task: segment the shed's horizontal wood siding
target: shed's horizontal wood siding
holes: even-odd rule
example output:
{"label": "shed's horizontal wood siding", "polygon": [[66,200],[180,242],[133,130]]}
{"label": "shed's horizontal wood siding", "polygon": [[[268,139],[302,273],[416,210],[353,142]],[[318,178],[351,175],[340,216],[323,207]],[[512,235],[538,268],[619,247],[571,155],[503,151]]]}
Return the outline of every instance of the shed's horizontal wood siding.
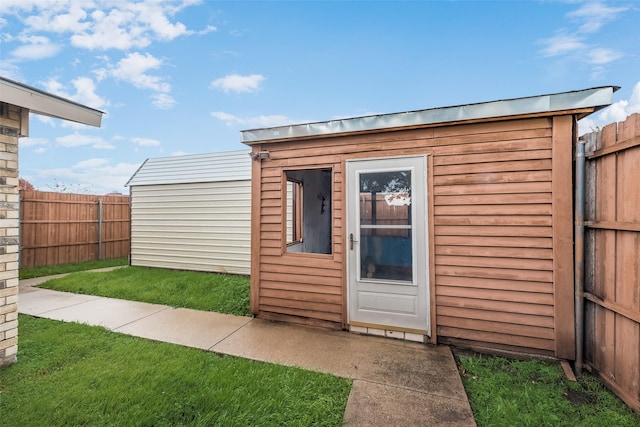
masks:
{"label": "shed's horizontal wood siding", "polygon": [[140,185],[131,187],[132,204],[131,211],[132,222],[131,255],[131,265],[153,267],[239,274],[250,274],[250,252],[251,184],[249,180],[200,183],[153,185]]}
{"label": "shed's horizontal wood siding", "polygon": [[[434,222],[434,242],[429,242],[435,270],[436,321],[437,338],[489,347],[553,355],[555,350],[554,285],[554,248],[552,186],[552,118],[534,118],[508,121],[293,141],[276,142],[254,146],[254,150],[269,150],[272,159],[261,163],[259,264],[254,271],[258,274],[259,292],[258,310],[260,314],[293,316],[338,324],[347,321],[344,304],[346,288],[344,244],[345,240],[345,178],[342,170],[347,159],[429,154],[433,156],[433,167],[430,174],[433,191],[433,205],[427,207]],[[333,201],[333,255],[284,254],[283,236],[282,177],[285,168],[300,169],[320,166],[334,168]]]}
{"label": "shed's horizontal wood siding", "polygon": [[[306,154],[302,153],[302,158],[290,157],[282,161],[274,160],[263,163],[264,167],[261,176],[260,241],[259,255],[260,263],[260,274],[259,310],[263,317],[284,316],[290,319],[327,326],[341,327],[343,319],[343,280],[341,254],[342,250],[341,233],[342,209],[337,207],[342,204],[342,189],[334,184],[332,200],[334,222],[332,234],[332,255],[293,253],[284,252],[283,218],[285,214],[283,207],[284,181],[283,177],[284,169],[299,169],[310,168],[305,161]],[[341,181],[342,169],[340,165],[330,164],[334,179]],[[297,161],[301,163],[301,167],[290,167]]]}
{"label": "shed's horizontal wood siding", "polygon": [[481,152],[466,145],[456,144],[448,146],[446,154],[434,156],[434,197],[437,333],[440,338],[453,338],[487,346],[495,345],[522,348],[552,354],[554,346],[553,232],[552,223],[552,130],[549,120],[531,120],[517,132],[494,130],[492,144],[480,143],[486,133],[469,134],[465,127],[457,127],[465,142],[471,142],[474,135],[485,150]]}

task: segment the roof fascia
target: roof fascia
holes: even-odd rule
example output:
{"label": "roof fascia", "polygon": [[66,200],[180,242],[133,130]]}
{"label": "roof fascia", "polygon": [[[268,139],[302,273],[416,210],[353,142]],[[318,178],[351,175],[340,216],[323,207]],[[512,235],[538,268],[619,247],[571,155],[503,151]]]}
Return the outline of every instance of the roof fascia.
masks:
{"label": "roof fascia", "polygon": [[29,86],[1,77],[0,78],[0,101],[9,104],[15,105],[27,109],[33,113],[62,119],[92,126],[100,127],[103,112]]}
{"label": "roof fascia", "polygon": [[611,104],[613,93],[620,88],[613,85],[569,92],[456,106],[352,118],[259,129],[241,131],[242,142],[247,145],[297,139],[331,137],[340,135],[420,128],[454,124],[511,119],[535,116],[546,116],[566,114],[572,112],[581,118]]}

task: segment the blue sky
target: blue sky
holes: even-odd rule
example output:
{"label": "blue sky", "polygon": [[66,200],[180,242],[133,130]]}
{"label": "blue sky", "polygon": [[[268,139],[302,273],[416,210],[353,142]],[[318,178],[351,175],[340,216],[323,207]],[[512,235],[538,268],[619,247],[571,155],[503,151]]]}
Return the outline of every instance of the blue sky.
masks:
{"label": "blue sky", "polygon": [[32,115],[30,137],[20,140],[20,175],[40,190],[59,189],[84,193],[129,192],[123,185],[146,158],[244,149],[239,130],[372,114],[398,112],[552,93],[609,85],[621,86],[614,99],[614,105],[580,122],[582,131],[623,119],[640,108],[640,3],[633,1],[468,1],[424,2],[310,1],[261,2],[194,0],[169,1],[73,0],[1,0],[0,5],[0,75],[76,101],[106,112],[100,130]]}

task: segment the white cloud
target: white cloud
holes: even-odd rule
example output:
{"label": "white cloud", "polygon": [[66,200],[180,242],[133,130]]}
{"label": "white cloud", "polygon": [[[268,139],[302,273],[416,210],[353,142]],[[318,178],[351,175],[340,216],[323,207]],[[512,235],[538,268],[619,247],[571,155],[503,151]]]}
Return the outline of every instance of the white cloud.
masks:
{"label": "white cloud", "polygon": [[565,34],[558,34],[553,37],[541,40],[540,43],[545,46],[540,52],[545,56],[550,57],[562,55],[586,48],[586,44],[582,42],[581,38],[577,36]]}
{"label": "white cloud", "polygon": [[80,48],[105,50],[110,49],[126,50],[144,48],[155,40],[169,41],[181,36],[215,31],[213,26],[197,32],[189,30],[182,22],[173,22],[173,16],[181,10],[199,2],[188,0],[179,2],[150,0],[132,2],[105,0],[71,0],[41,1],[27,0],[21,1],[3,0],[3,8],[8,12],[21,11],[30,15],[23,21],[30,31],[46,31],[71,34],[70,38],[72,45]]}
{"label": "white cloud", "polygon": [[75,172],[68,168],[55,168],[51,169],[46,169],[38,171],[38,176],[42,177],[59,178],[66,178],[64,179],[70,178],[74,179],[79,177],[81,175]]}
{"label": "white cloud", "polygon": [[20,37],[21,41],[27,44],[19,46],[10,53],[16,60],[35,60],[52,57],[58,54],[61,49],[61,47],[51,42],[47,37],[39,36],[32,36],[28,37]]}
{"label": "white cloud", "polygon": [[588,55],[589,59],[588,62],[592,64],[600,65],[609,63],[617,60],[624,56],[623,54],[612,49],[596,48],[589,51]]}
{"label": "white cloud", "polygon": [[579,8],[566,14],[569,19],[568,26],[558,30],[554,36],[536,41],[542,47],[538,52],[544,57],[553,57],[568,58],[572,61],[581,62],[580,67],[587,63],[591,68],[589,73],[592,80],[598,80],[605,77],[608,69],[606,65],[626,56],[626,53],[607,47],[597,47],[592,40],[604,25],[618,19],[621,14],[630,9],[630,7],[610,7],[599,1],[580,2]]}
{"label": "white cloud", "polygon": [[[60,32],[79,32],[87,30],[91,26],[90,22],[84,21],[87,17],[87,13],[83,8],[87,6],[87,2],[84,3],[76,1],[67,5],[63,12],[58,14],[54,4],[50,4],[48,9],[41,9],[41,14],[30,15],[23,21],[34,30],[43,31]],[[41,1],[39,6],[43,6]]]}
{"label": "white cloud", "polygon": [[71,82],[75,89],[75,94],[72,94],[67,91],[63,84],[58,81],[57,78],[52,77],[42,83],[46,91],[62,97],[67,98],[79,103],[98,109],[108,104],[109,102],[95,93],[96,87],[92,79],[87,77],[78,77]]}
{"label": "white cloud", "polygon": [[63,84],[58,81],[57,78],[52,77],[47,80],[42,82],[42,84],[47,92],[63,97],[71,97],[65,90]]}
{"label": "white cloud", "polygon": [[141,164],[122,163],[118,163],[115,165],[105,165],[94,169],[85,174],[81,180],[81,182],[85,182],[105,193],[113,191],[128,192],[124,185],[138,169]]}
{"label": "white cloud", "polygon": [[230,126],[244,121],[245,120],[238,117],[228,113],[222,112],[212,112],[211,115],[215,118],[220,120],[224,122],[228,125]]}
{"label": "white cloud", "polygon": [[33,151],[37,154],[42,154],[47,151],[44,147],[40,147],[36,149]]}
{"label": "white cloud", "polygon": [[216,89],[220,89],[226,92],[245,92],[245,93],[258,91],[262,82],[266,79],[264,76],[257,74],[243,76],[236,74],[231,74],[216,80],[212,82],[210,87]]}
{"label": "white cloud", "polygon": [[79,133],[73,133],[75,134],[68,135],[61,137],[56,138],[56,142],[61,146],[69,148],[82,146],[91,144],[95,143],[96,138],[85,135],[77,134]]}
{"label": "white cloud", "polygon": [[216,32],[217,30],[218,29],[214,26],[208,25],[205,29],[198,31],[195,32],[195,34],[200,35],[205,35],[212,32]]}
{"label": "white cloud", "polygon": [[110,75],[120,80],[126,81],[141,89],[149,89],[160,92],[169,92],[171,88],[169,84],[162,81],[162,77],[149,75],[148,76],[147,71],[159,68],[162,64],[162,60],[156,58],[149,53],[143,54],[135,52],[127,55],[125,58],[121,59],[115,67],[109,70]]}
{"label": "white cloud", "polygon": [[82,161],[81,161],[72,166],[73,169],[87,169],[99,167],[109,163],[110,162],[106,159],[102,158],[91,158],[93,159],[89,159]]}
{"label": "white cloud", "polygon": [[106,100],[95,93],[96,87],[92,79],[85,77],[79,77],[71,81],[76,90],[76,94],[72,96],[75,101],[93,108],[98,109],[108,104]]}
{"label": "white cloud", "polygon": [[130,140],[135,144],[141,146],[157,146],[161,145],[160,141],[154,139],[146,138],[134,137]]}
{"label": "white cloud", "polygon": [[630,115],[636,113],[640,113],[640,81],[638,81],[633,89],[629,100],[622,100],[615,103],[605,110],[600,115],[601,119],[605,121],[623,121]]}
{"label": "white cloud", "polygon": [[167,17],[167,12],[169,12],[162,3],[156,2],[144,2],[134,3],[132,2],[127,5],[128,8],[136,13],[138,22],[147,24],[149,29],[159,38],[163,40],[171,40],[187,33],[187,29],[185,25],[179,22],[172,24]]}
{"label": "white cloud", "polygon": [[[100,82],[108,77],[127,82],[138,88],[151,90],[157,93],[152,98],[152,106],[161,109],[170,109],[176,105],[175,99],[167,94],[172,90],[166,75],[154,75],[149,72],[164,66],[164,61],[149,54],[134,51],[147,47],[155,41],[170,41],[182,36],[203,35],[216,31],[217,27],[209,25],[200,30],[187,28],[185,24],[176,20],[176,14],[185,9],[202,2],[202,0],[141,0],[128,2],[116,0],[2,0],[2,13],[12,14],[24,24],[24,31],[18,35],[7,32],[1,35],[3,40],[23,43],[8,54],[9,59],[0,60],[0,71],[4,75],[17,77],[19,70],[13,62],[46,58],[57,55],[63,47],[42,34],[48,33],[67,38],[74,47],[92,50],[105,50],[114,49],[128,51],[115,65],[93,70],[95,82]],[[86,97],[70,98],[82,103],[81,98],[90,100],[84,104],[97,108],[102,105],[109,105],[107,101],[94,94],[85,93]]]}
{"label": "white cloud", "polygon": [[85,31],[75,32],[71,37],[71,43],[76,47],[92,50],[97,49],[105,50],[110,49],[126,50],[134,48],[143,48],[147,46],[151,43],[150,36],[145,28],[136,22],[136,14],[130,11],[117,8],[113,8],[106,13],[102,10],[95,10],[89,15],[92,22],[90,27]]}
{"label": "white cloud", "polygon": [[182,151],[175,151],[170,154],[170,156],[180,156],[189,155],[190,153]]}
{"label": "white cloud", "polygon": [[114,191],[127,192],[124,185],[140,166],[139,164],[127,163],[118,163],[113,165],[103,159],[91,159],[82,161],[69,168],[57,168],[41,170],[37,172],[38,177],[52,179],[54,182],[42,190],[48,190],[59,191],[63,186],[67,191],[85,193],[103,194]]}
{"label": "white cloud", "polygon": [[634,87],[629,100],[621,100],[614,103],[599,113],[588,117],[579,121],[579,134],[582,135],[593,131],[614,122],[619,122],[623,121],[629,116],[635,113],[640,113],[640,81],[638,81]]}
{"label": "white cloud", "polygon": [[56,141],[59,146],[67,148],[71,148],[85,146],[91,146],[96,149],[111,149],[115,148],[114,146],[105,141],[100,137],[86,135],[75,132],[75,133],[61,137],[56,138]]}
{"label": "white cloud", "polygon": [[93,50],[102,50],[113,49],[126,50],[144,48],[155,40],[169,41],[181,36],[196,34],[205,34],[216,30],[215,27],[209,26],[199,31],[190,30],[182,23],[173,21],[174,15],[185,8],[202,2],[193,0],[171,1],[157,0],[129,1],[95,0],[2,0],[3,13],[11,13],[18,16],[29,15],[23,20],[28,32],[41,32],[45,31],[62,34],[69,33],[71,44],[76,47]]}
{"label": "white cloud", "polygon": [[215,118],[224,122],[228,126],[262,127],[270,127],[286,125],[289,124],[302,122],[300,121],[295,121],[288,117],[283,115],[263,115],[252,117],[240,117],[224,112],[212,112],[211,115]]}
{"label": "white cloud", "polygon": [[153,95],[152,96],[152,105],[159,109],[170,109],[174,107],[177,103],[175,99],[171,96],[167,94],[163,93],[158,93]]}
{"label": "white cloud", "polygon": [[44,138],[26,137],[25,138],[21,138],[19,141],[19,147],[23,148],[36,146],[41,145],[48,145],[49,143],[48,139]]}
{"label": "white cloud", "polygon": [[590,80],[594,81],[602,79],[605,75],[606,73],[606,68],[603,66],[595,66],[591,69],[590,76]]}
{"label": "white cloud", "polygon": [[20,69],[16,64],[9,60],[5,60],[3,55],[0,55],[0,75],[7,78],[17,81],[23,81],[25,80]]}
{"label": "white cloud", "polygon": [[628,10],[630,7],[609,7],[599,1],[593,1],[585,3],[578,9],[567,14],[568,18],[573,18],[582,23],[578,30],[583,33],[593,33],[598,31],[605,24],[613,21],[622,13]]}
{"label": "white cloud", "polygon": [[93,144],[92,148],[96,149],[100,149],[107,150],[115,149],[116,147],[110,143],[106,141],[101,138],[100,138]]}

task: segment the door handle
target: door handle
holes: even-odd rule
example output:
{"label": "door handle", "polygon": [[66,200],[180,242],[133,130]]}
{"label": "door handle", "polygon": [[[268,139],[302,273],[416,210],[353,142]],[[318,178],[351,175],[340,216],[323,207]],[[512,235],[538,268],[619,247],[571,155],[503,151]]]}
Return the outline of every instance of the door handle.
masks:
{"label": "door handle", "polygon": [[354,237],[353,233],[350,233],[349,238],[349,244],[350,250],[353,250],[354,248],[354,243],[356,243],[359,241],[355,240],[354,241]]}

